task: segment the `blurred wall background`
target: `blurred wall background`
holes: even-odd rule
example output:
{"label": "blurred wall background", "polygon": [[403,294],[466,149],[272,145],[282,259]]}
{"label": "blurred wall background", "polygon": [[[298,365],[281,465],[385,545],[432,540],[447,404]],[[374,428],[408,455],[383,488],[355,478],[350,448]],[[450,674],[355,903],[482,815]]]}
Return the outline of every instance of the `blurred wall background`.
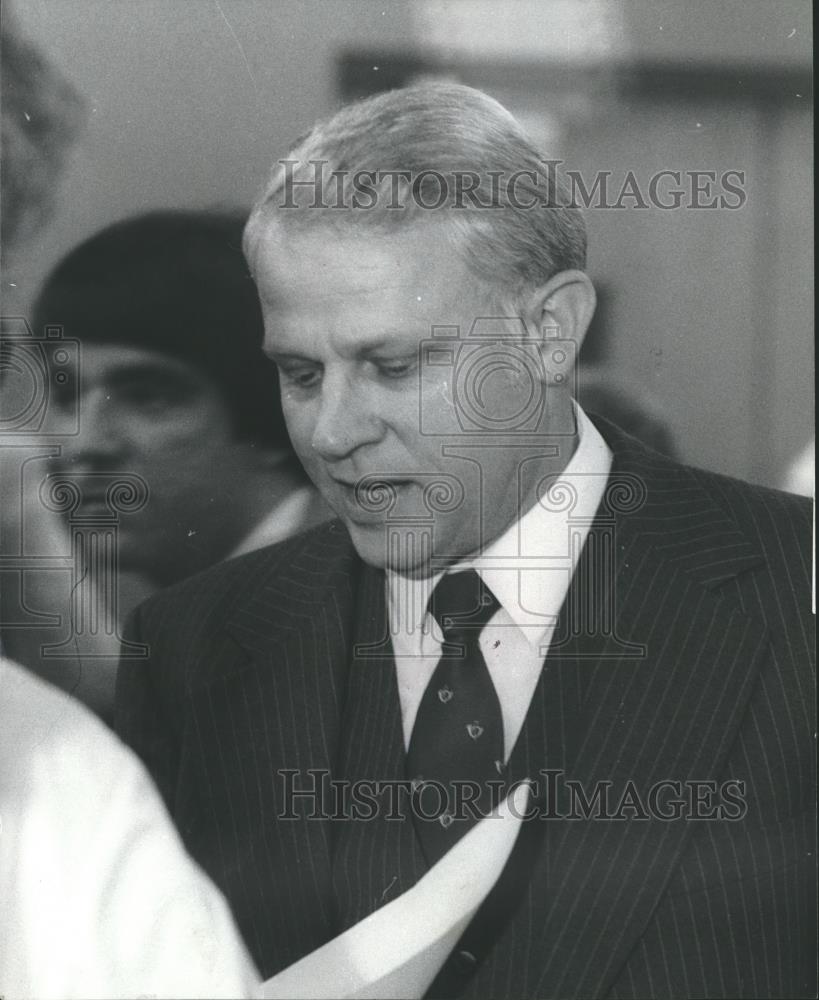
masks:
{"label": "blurred wall background", "polygon": [[644,184],[658,170],[744,171],[746,200],[739,210],[640,209],[626,198],[622,208],[590,208],[590,271],[603,292],[585,377],[619,386],[668,423],[679,458],[771,486],[782,482],[787,466],[813,434],[811,9],[806,0],[694,0],[683,5],[669,0],[298,0],[289,3],[263,0],[139,0],[28,0],[11,5],[21,30],[39,46],[87,99],[87,123],[62,182],[57,212],[38,236],[5,263],[2,312],[24,316],[46,270],[79,240],[111,221],[151,207],[248,205],[271,164],[314,119],[333,110],[345,94],[371,91],[424,71],[442,72],[490,91],[520,115],[544,144],[544,151],[592,181],[597,171],[610,171],[615,198],[629,169]]}

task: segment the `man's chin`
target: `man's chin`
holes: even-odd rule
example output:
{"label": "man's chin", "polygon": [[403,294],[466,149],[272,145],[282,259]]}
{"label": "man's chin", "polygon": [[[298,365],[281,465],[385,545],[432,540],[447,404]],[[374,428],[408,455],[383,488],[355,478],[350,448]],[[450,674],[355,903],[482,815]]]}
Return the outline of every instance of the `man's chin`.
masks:
{"label": "man's chin", "polygon": [[377,523],[358,523],[345,518],[345,524],[355,548],[362,561],[375,568],[386,569],[405,576],[423,578],[431,575],[435,571],[432,561],[432,533],[426,526],[420,527],[389,525],[382,520]]}

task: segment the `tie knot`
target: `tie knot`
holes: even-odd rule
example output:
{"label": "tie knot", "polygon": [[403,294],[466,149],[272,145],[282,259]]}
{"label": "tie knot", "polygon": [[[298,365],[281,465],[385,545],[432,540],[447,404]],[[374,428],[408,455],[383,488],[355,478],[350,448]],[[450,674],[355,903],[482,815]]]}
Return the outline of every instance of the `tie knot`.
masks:
{"label": "tie knot", "polygon": [[447,574],[438,582],[430,598],[428,609],[441,627],[445,640],[451,640],[458,636],[476,639],[480,631],[501,607],[495,596],[474,569]]}

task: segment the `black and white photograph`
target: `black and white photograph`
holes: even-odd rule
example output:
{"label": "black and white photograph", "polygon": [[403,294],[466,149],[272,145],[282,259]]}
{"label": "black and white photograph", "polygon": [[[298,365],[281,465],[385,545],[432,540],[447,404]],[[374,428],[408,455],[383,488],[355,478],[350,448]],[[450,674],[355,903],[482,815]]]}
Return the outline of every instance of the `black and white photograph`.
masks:
{"label": "black and white photograph", "polygon": [[812,6],[805,0],[72,0],[6,0],[0,15],[0,1000],[143,998],[614,1000],[817,997],[817,864]]}

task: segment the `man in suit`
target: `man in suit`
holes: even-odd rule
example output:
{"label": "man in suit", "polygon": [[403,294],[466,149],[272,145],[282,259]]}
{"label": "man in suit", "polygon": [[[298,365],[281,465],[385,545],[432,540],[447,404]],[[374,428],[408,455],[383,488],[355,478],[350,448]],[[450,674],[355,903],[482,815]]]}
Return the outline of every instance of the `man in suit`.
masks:
{"label": "man in suit", "polygon": [[145,604],[132,620],[131,636],[151,647],[148,662],[123,661],[118,684],[119,729],[149,764],[190,850],[225,892],[263,976],[276,972],[411,886],[512,783],[530,781],[534,807],[502,876],[433,984],[431,996],[586,997],[810,995],[815,965],[811,889],[814,883],[809,512],[799,500],[673,463],[574,405],[573,361],[594,309],[594,290],[585,272],[585,224],[557,176],[506,110],[477,90],[431,83],[372,98],[319,125],[276,167],[248,223],[244,242],[266,317],[264,350],[279,365],[284,413],[296,452],[339,518],[292,540],[204,573]]}
{"label": "man in suit", "polygon": [[[48,275],[33,309],[35,343],[48,345],[48,329],[61,328],[65,340],[76,347],[80,369],[57,364],[43,431],[59,435],[45,487],[62,500],[75,495],[77,502],[61,512],[68,528],[85,528],[72,539],[82,567],[74,579],[53,571],[26,572],[26,596],[33,606],[78,622],[83,636],[61,634],[52,626],[5,630],[6,651],[39,675],[78,696],[109,722],[113,715],[115,667],[120,640],[93,621],[96,607],[106,619],[126,613],[151,593],[223,559],[277,542],[331,515],[294,454],[281,411],[275,367],[258,353],[263,323],[257,294],[241,249],[245,215],[232,212],[156,211],[117,221],[74,247]],[[99,525],[107,531],[117,510],[117,565],[107,581],[93,547]],[[67,548],[40,497],[27,495],[26,511],[43,537],[50,528],[55,551]],[[13,621],[21,594],[9,584],[2,603],[3,620]],[[62,642],[64,656],[42,655],[42,648]],[[119,487],[125,509],[109,506]],[[4,386],[14,397],[14,379]]]}
{"label": "man in suit", "polygon": [[71,250],[49,274],[34,305],[33,326],[39,336],[49,326],[61,326],[64,335],[79,342],[79,372],[54,386],[48,429],[59,432],[77,420],[77,433],[67,433],[51,467],[57,476],[77,477],[86,507],[102,502],[107,485],[104,475],[137,474],[149,489],[147,504],[120,520],[119,566],[143,574],[155,588],[169,585],[220,560],[284,538],[314,523],[323,507],[294,455],[280,409],[275,368],[257,353],[263,325],[258,300],[241,248],[244,215],[232,212],[168,210],[145,213],[113,223]]}
{"label": "man in suit", "polygon": [[[259,981],[224,899],[186,854],[151,781],[139,761],[87,710],[7,659],[0,644],[0,896],[3,912],[0,922],[0,995],[5,997],[218,996],[258,996]],[[25,41],[4,9],[1,51],[3,160],[2,206],[4,250],[20,250],[18,241],[35,231],[49,215],[54,183],[82,101],[38,49]]]}

